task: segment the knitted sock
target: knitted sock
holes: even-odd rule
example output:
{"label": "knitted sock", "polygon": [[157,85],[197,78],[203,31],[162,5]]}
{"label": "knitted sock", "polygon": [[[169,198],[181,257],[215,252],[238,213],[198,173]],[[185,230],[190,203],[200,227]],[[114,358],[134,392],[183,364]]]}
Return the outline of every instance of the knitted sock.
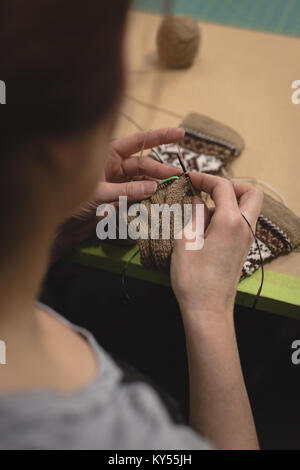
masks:
{"label": "knitted sock", "polygon": [[[186,176],[182,175],[178,179],[165,182],[158,186],[158,188],[154,194],[148,199],[141,202],[146,206],[148,213],[148,239],[138,239],[138,244],[140,252],[141,260],[142,265],[146,267],[153,267],[161,271],[169,271],[171,257],[174,241],[174,213],[170,214],[170,239],[163,239],[161,235],[161,229],[159,232],[159,238],[155,239],[151,238],[151,223],[150,219],[151,211],[151,204],[166,204],[171,205],[179,202],[182,208],[184,204],[191,204],[192,202],[193,196],[189,182]],[[128,217],[128,222],[132,221],[134,217]]]}
{"label": "knitted sock", "polygon": [[[293,250],[297,250],[300,246],[300,219],[289,209],[279,202],[275,200],[270,196],[265,193],[262,211],[258,219],[256,230],[256,236],[259,244],[262,257],[265,263],[270,261],[281,255],[289,253]],[[250,275],[260,267],[260,257],[255,241],[252,245],[242,270],[242,278]]]}
{"label": "knitted sock", "polygon": [[[185,128],[186,133],[184,138],[180,143],[181,149],[188,171],[198,171],[215,174],[221,173],[222,168],[228,167],[232,160],[241,154],[244,148],[244,141],[234,130],[217,121],[205,116],[195,113],[190,113],[184,120],[180,126]],[[156,147],[149,153],[152,157],[168,164],[179,167],[177,156],[178,150],[176,144],[167,144]]]}
{"label": "knitted sock", "polygon": [[[300,247],[300,219],[290,210],[265,193],[262,211],[257,222],[256,235],[264,262],[268,262],[281,255],[286,254]],[[160,185],[152,197],[142,202],[146,207],[148,211],[148,239],[138,239],[138,244],[140,251],[142,266],[155,268],[161,271],[168,271],[169,267],[174,243],[173,222],[172,213],[171,216],[170,239],[163,239],[160,235],[160,239],[151,239],[150,232],[151,227],[150,220],[150,210],[151,204],[161,204],[165,203],[170,205],[175,203],[184,204],[191,204],[193,196],[189,183],[186,176],[182,175],[179,179],[166,182]],[[260,267],[260,256],[255,242],[253,242],[247,258],[244,264],[241,275],[241,279],[252,274]],[[133,218],[128,218],[129,223]]]}

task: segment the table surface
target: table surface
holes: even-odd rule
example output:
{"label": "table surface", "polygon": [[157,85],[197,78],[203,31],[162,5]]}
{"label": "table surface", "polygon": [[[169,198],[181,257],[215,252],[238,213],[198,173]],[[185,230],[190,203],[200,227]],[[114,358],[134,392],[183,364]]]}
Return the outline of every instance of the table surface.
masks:
{"label": "table surface", "polygon": [[[293,91],[291,85],[294,80],[300,80],[300,39],[296,38],[201,22],[202,42],[199,57],[191,68],[184,70],[172,70],[162,69],[157,62],[155,41],[156,31],[162,16],[154,14],[131,12],[129,20],[129,31],[127,45],[128,69],[128,90],[123,105],[123,112],[145,129],[180,125],[182,118],[192,111],[207,115],[230,126],[242,135],[246,143],[246,148],[240,157],[233,163],[232,168],[235,177],[255,177],[273,186],[286,200],[288,206],[300,217],[300,190],[299,186],[300,164],[300,106],[292,103],[291,96]],[[266,279],[262,297],[273,301],[269,310],[300,316],[300,253],[295,252],[281,257],[266,265]],[[106,248],[85,245],[76,256],[79,261],[98,266],[103,266],[103,257],[119,259],[123,264],[128,257],[128,250],[118,251],[110,246]],[[253,295],[259,284],[259,272],[239,284],[239,293]],[[136,131],[135,126],[121,115],[114,137],[119,137]],[[131,98],[174,112],[176,116],[143,106]],[[143,267],[135,275],[148,279]],[[156,282],[164,282],[159,275]],[[241,304],[246,296],[240,296]],[[259,308],[264,307],[263,298]],[[138,258],[133,264],[138,265]]]}

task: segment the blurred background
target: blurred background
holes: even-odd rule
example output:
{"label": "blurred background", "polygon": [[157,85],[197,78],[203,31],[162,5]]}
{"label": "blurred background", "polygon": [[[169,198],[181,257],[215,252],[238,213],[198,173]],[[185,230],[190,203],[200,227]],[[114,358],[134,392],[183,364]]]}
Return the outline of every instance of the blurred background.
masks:
{"label": "blurred background", "polygon": [[[253,29],[298,36],[300,35],[300,27],[299,4],[299,0],[191,0],[187,1],[183,0],[174,0],[169,3],[174,13],[179,14],[187,14],[203,21]],[[133,7],[135,10],[161,13],[163,6],[162,0],[133,0]]]}

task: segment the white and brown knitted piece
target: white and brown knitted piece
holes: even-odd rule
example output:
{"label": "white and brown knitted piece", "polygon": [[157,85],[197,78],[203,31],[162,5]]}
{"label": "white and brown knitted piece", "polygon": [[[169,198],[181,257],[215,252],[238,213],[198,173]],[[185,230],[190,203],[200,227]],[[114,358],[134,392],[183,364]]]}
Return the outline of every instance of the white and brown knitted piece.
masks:
{"label": "white and brown knitted piece", "polygon": [[[260,248],[264,263],[268,262],[283,254],[287,254],[293,250],[297,250],[300,246],[300,219],[290,210],[267,194],[265,193],[262,211],[258,219],[256,230],[256,235]],[[260,267],[260,257],[255,241],[252,245],[242,270],[242,278],[250,275]]]}
{"label": "white and brown knitted piece", "polygon": [[[184,120],[180,126],[184,128],[186,132],[185,136],[180,143],[182,152],[188,171],[199,171],[214,174],[219,174],[223,168],[227,168],[234,158],[240,155],[244,148],[244,141],[234,130],[223,124],[208,117],[195,113],[190,113]],[[174,144],[165,144],[157,147],[149,153],[152,157],[159,160],[164,163],[170,164],[179,167],[177,156],[178,154],[177,146]]]}

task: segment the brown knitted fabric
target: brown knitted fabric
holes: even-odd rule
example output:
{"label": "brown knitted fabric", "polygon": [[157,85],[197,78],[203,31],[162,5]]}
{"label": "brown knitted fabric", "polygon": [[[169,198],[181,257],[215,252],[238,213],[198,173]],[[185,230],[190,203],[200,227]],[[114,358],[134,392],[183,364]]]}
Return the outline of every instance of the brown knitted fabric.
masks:
{"label": "brown knitted fabric", "polygon": [[[186,131],[185,136],[180,143],[181,149],[188,171],[199,171],[214,174],[220,174],[223,168],[228,168],[233,159],[240,155],[244,148],[244,142],[237,132],[225,125],[206,116],[195,113],[190,113],[184,120],[181,125]],[[177,146],[174,144],[166,144],[158,147],[149,153],[151,156],[165,163],[179,167],[177,156],[178,154]]]}
{"label": "brown knitted fabric", "polygon": [[190,113],[184,120],[181,126],[188,130],[187,132],[195,135],[196,137],[199,136],[208,141],[212,141],[219,142],[219,144],[229,148],[233,149],[235,155],[239,155],[243,150],[245,146],[244,141],[238,133],[233,129],[228,126],[209,117],[196,113]]}
{"label": "brown knitted fabric", "polygon": [[223,146],[219,144],[213,142],[209,142],[202,139],[197,138],[192,135],[187,133],[181,142],[181,146],[186,149],[190,150],[199,154],[204,154],[208,156],[216,156],[225,163],[232,160],[233,156],[233,153],[231,149]]}
{"label": "brown knitted fabric", "polygon": [[[166,204],[170,205],[178,203],[183,207],[184,204],[191,204],[193,197],[189,183],[186,176],[182,175],[179,179],[166,182],[160,185],[152,197],[142,202],[146,207],[148,211],[148,239],[139,239],[138,243],[141,259],[141,263],[146,267],[153,267],[161,271],[168,271],[174,242],[174,214],[171,213],[170,220],[170,239],[163,239],[160,230],[158,239],[151,239],[151,226],[150,222],[151,210],[151,204]],[[132,218],[128,217],[128,221],[130,222]],[[160,217],[160,224],[161,222],[161,215]]]}

